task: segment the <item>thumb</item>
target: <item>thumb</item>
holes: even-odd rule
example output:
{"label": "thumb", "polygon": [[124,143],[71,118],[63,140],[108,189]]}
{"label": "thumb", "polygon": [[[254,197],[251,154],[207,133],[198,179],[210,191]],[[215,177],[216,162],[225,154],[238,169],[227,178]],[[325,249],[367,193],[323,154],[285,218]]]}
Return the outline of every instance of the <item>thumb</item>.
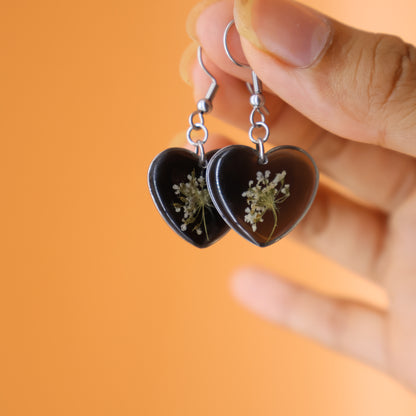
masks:
{"label": "thumb", "polygon": [[265,84],[285,101],[324,128],[342,137],[379,145],[416,156],[416,49],[395,36],[368,33],[351,28],[334,21],[303,5],[289,0],[236,0],[234,11],[237,28],[241,36],[245,54],[250,64]]}

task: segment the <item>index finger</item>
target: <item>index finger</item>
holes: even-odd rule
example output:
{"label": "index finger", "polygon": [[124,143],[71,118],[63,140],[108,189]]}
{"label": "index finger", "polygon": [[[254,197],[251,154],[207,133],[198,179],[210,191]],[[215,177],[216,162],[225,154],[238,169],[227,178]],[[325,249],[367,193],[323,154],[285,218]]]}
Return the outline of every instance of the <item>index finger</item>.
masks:
{"label": "index finger", "polygon": [[[266,85],[287,103],[325,129],[339,136],[352,140],[374,144],[414,156],[416,155],[416,83],[416,51],[414,47],[393,36],[366,33],[343,25],[297,3],[285,0],[235,1],[234,13],[242,40],[245,55],[249,63]],[[210,6],[201,13],[196,23],[196,34],[205,51],[221,69],[242,79],[249,79],[249,73],[231,63],[226,56],[222,46],[222,35],[228,22],[232,17],[232,2],[220,1]],[[230,36],[231,48],[238,48],[238,43]]]}

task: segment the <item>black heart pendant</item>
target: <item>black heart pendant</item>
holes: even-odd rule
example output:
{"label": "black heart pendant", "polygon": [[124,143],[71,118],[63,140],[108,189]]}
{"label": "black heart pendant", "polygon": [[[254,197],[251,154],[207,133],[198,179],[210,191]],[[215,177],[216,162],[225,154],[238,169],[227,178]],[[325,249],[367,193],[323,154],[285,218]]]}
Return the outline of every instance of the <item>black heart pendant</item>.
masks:
{"label": "black heart pendant", "polygon": [[[188,150],[180,148],[170,148],[159,154],[150,165],[148,176],[148,183],[153,200],[161,215],[171,227],[176,232],[187,241],[200,248],[208,247],[225,234],[229,228],[215,208],[212,202],[206,186],[206,168],[200,166],[200,159],[198,155]],[[212,151],[205,154],[208,162],[216,151]]]}
{"label": "black heart pendant", "polygon": [[207,171],[207,184],[212,199],[217,209],[229,226],[251,242],[259,246],[264,247],[274,243],[290,232],[302,219],[312,204],[318,187],[319,175],[318,169],[310,155],[300,148],[292,146],[282,146],[274,148],[265,154],[265,163],[260,163],[258,153],[255,149],[240,145],[233,145],[218,151],[210,161]]}

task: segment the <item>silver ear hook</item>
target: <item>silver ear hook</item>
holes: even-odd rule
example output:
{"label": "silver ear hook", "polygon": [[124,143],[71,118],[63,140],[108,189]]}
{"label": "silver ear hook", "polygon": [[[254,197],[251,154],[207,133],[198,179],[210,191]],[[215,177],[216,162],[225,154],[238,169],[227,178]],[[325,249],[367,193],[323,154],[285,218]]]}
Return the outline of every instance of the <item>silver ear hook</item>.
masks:
{"label": "silver ear hook", "polygon": [[[235,23],[233,18],[227,25],[223,35],[223,45],[226,53],[228,57],[233,63],[239,67],[244,68],[250,69],[252,74],[252,84],[246,81],[246,85],[249,91],[252,96],[261,96],[263,92],[263,88],[261,80],[259,79],[257,75],[248,64],[244,64],[236,60],[232,55],[229,49],[228,44],[228,38],[229,32],[231,28]],[[257,99],[257,107],[262,107],[267,115],[270,113],[264,105],[264,102],[259,106],[261,100]]]}
{"label": "silver ear hook", "polygon": [[[270,113],[265,106],[265,100],[264,100],[262,83],[252,68],[248,65],[236,61],[230,52],[228,45],[228,37],[230,29],[235,24],[234,19],[227,24],[223,37],[223,46],[228,57],[236,66],[243,68],[247,68],[251,70],[252,78],[252,85],[248,82],[245,83],[251,95],[250,98],[250,105],[253,107],[250,115],[250,122],[251,126],[249,132],[249,138],[256,146],[259,156],[259,163],[263,164],[267,163],[267,157],[265,153],[264,144],[268,139],[270,134],[269,128],[265,122],[265,118],[264,113],[268,115]],[[259,137],[253,133],[257,129],[263,129],[264,133],[264,137]]]}
{"label": "silver ear hook", "polygon": [[228,35],[231,28],[235,23],[234,19],[232,19],[228,24],[224,32],[223,39],[223,45],[226,53],[228,57],[233,63],[239,67],[243,68],[247,68],[251,69],[249,65],[241,63],[235,60],[230,51],[228,47]]}
{"label": "silver ear hook", "polygon": [[197,104],[197,109],[203,113],[211,112],[212,106],[212,101],[218,89],[218,85],[216,80],[212,74],[207,69],[203,62],[202,55],[202,48],[203,47],[199,46],[197,55],[198,57],[198,61],[201,67],[211,80],[212,81],[204,99],[199,100]]}
{"label": "silver ear hook", "polygon": [[[190,127],[187,131],[187,139],[189,143],[195,147],[195,151],[200,157],[200,165],[205,168],[207,163],[205,155],[204,145],[208,138],[208,131],[205,125],[204,115],[212,110],[212,101],[218,89],[218,85],[216,80],[212,74],[208,71],[203,62],[202,55],[202,49],[199,45],[197,54],[199,63],[201,67],[211,80],[211,84],[206,94],[205,98],[201,99],[197,102],[197,110],[191,113],[189,120]],[[203,138],[195,139],[192,138],[192,132],[197,132],[202,130],[203,134]],[[195,117],[199,119],[199,121],[195,121]]]}

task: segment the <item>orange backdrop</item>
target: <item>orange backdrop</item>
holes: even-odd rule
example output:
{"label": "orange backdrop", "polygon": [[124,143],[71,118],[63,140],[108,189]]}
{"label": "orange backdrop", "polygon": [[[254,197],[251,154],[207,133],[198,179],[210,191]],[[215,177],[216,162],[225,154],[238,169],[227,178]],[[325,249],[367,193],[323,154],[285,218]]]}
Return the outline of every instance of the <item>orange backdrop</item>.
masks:
{"label": "orange backdrop", "polygon": [[[2,229],[0,308],[0,412],[1,416],[148,415],[154,416],[271,415],[413,415],[416,411],[416,399],[395,383],[375,371],[258,319],[236,304],[229,293],[228,275],[240,264],[258,264],[331,293],[345,293],[376,302],[383,298],[377,289],[288,239],[264,251],[231,234],[210,249],[198,250],[179,239],[160,218],[147,191],[146,176],[150,160],[166,146],[177,132],[186,129],[188,115],[194,108],[191,90],[178,77],[179,58],[188,41],[185,31],[185,19],[194,1],[92,0],[2,0],[0,7],[0,81]],[[338,19],[368,29],[396,33],[416,43],[414,0],[312,0],[308,2]],[[223,125],[208,118],[209,129],[227,131]]]}

